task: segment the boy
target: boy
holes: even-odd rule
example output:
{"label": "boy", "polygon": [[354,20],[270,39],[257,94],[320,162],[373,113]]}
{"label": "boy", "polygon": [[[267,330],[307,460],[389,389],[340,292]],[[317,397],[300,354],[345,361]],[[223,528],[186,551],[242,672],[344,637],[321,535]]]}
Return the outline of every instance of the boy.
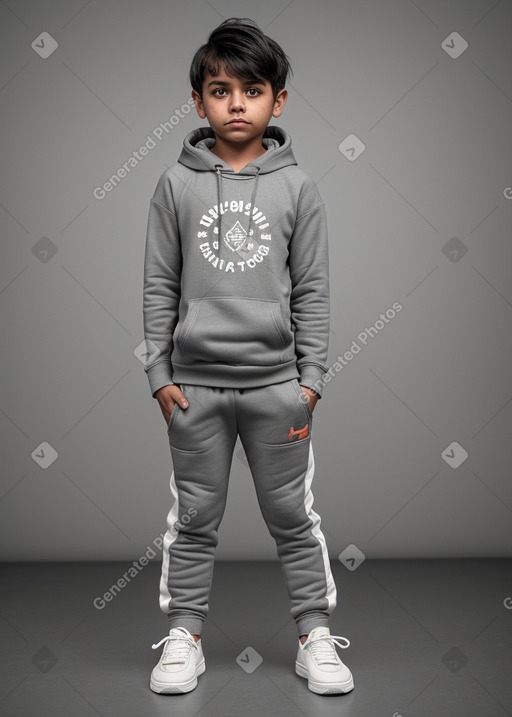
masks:
{"label": "boy", "polygon": [[150,204],[144,270],[144,331],[149,357],[145,365],[152,396],[157,399],[166,422],[173,466],[170,485],[175,502],[168,516],[160,588],[160,608],[168,616],[169,632],[154,648],[165,645],[149,685],[157,693],[183,693],[194,689],[205,668],[200,632],[207,613],[219,526],[224,512],[232,455],[238,434],[244,447],[263,517],[276,543],[299,635],[295,671],[308,679],[308,689],[320,694],[344,693],[353,689],[353,676],[337,655],[335,645],[349,647],[348,639],[330,635],[329,618],[336,604],[336,590],[319,516],[312,510],[314,462],[311,441],[313,409],[322,392],[322,376],[327,370],[329,318],[328,254],[325,207],[311,178],[298,168],[287,133],[268,122],[281,115],[288,96],[284,86],[291,68],[284,51],[249,19],[229,18],[211,33],[207,43],[196,51],[189,73],[197,115],[211,125],[189,132],[177,163],[161,175]]}

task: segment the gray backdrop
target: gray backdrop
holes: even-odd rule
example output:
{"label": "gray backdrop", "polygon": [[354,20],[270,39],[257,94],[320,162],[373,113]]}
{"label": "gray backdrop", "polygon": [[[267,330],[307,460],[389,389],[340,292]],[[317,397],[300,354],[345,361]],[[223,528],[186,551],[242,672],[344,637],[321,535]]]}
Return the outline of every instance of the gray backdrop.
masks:
{"label": "gray backdrop", "polygon": [[[188,68],[194,52],[216,25],[229,16],[251,17],[286,49],[294,71],[284,115],[274,122],[290,133],[298,163],[313,177],[327,206],[331,263],[332,330],[329,362],[333,376],[314,414],[315,500],[331,555],[352,569],[365,557],[511,556],[512,279],[512,104],[511,0],[429,0],[280,2],[68,0],[2,2],[1,128],[3,149],[1,190],[2,482],[0,498],[1,558],[7,560],[134,559],[156,547],[172,502],[168,484],[172,466],[165,423],[143,371],[142,290],[144,244],[149,201],[161,173],[177,159],[185,134],[205,124],[189,106]],[[277,553],[261,516],[240,443],[233,461],[227,510],[220,530],[219,559],[273,559]],[[98,190],[116,173],[117,185]]]}

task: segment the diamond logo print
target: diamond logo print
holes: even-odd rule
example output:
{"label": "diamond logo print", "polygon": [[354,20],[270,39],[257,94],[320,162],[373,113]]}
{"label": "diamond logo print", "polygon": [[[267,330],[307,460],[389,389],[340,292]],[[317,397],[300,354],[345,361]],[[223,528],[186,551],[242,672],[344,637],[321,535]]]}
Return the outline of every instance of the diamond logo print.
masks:
{"label": "diamond logo print", "polygon": [[262,663],[263,659],[256,650],[250,646],[244,650],[237,656],[236,661],[247,673],[251,673],[255,671]]}
{"label": "diamond logo print", "polygon": [[364,561],[366,556],[364,554],[356,545],[351,544],[342,551],[338,557],[340,561],[348,570],[353,571],[357,569]]}
{"label": "diamond logo print", "polygon": [[57,459],[58,453],[50,444],[46,442],[41,442],[37,448],[30,454],[33,459],[41,468],[46,469]]}
{"label": "diamond logo print", "polygon": [[47,647],[43,647],[39,650],[33,655],[32,659],[32,663],[43,673],[47,673],[54,667],[58,660],[54,653]]}
{"label": "diamond logo print", "polygon": [[455,31],[442,41],[441,46],[447,53],[452,59],[456,59],[467,49],[468,45],[467,41],[458,33]]}
{"label": "diamond logo print", "polygon": [[366,148],[365,144],[354,134],[349,134],[338,146],[339,151],[350,161],[355,161],[362,153]]}
{"label": "diamond logo print", "polygon": [[458,262],[468,251],[467,246],[457,237],[452,237],[442,248],[442,252],[448,259],[454,263]]}
{"label": "diamond logo print", "polygon": [[443,656],[442,660],[443,664],[452,672],[455,673],[459,671],[468,662],[468,658],[464,655],[458,647],[453,647]]}
{"label": "diamond logo print", "polygon": [[44,59],[46,59],[57,49],[58,45],[57,41],[47,32],[43,32],[31,43],[31,47]]}
{"label": "diamond logo print", "polygon": [[238,220],[233,227],[227,232],[224,238],[225,243],[232,251],[236,251],[242,247],[247,237],[247,233]]}
{"label": "diamond logo print", "polygon": [[441,453],[441,456],[452,469],[458,468],[468,457],[468,453],[458,442],[454,441]]}

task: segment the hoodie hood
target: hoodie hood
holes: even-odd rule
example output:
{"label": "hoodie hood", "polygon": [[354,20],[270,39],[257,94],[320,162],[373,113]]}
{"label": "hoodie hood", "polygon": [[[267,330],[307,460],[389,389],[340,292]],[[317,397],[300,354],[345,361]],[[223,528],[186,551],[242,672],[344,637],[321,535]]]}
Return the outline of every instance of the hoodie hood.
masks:
{"label": "hoodie hood", "polygon": [[225,162],[209,149],[215,145],[215,135],[211,127],[203,127],[195,129],[186,136],[183,143],[183,148],[177,162],[198,171],[215,171],[218,166],[224,172],[241,175],[246,175],[259,173],[264,174],[275,171],[289,165],[297,165],[291,146],[291,138],[282,128],[275,126],[268,126],[263,134],[262,143],[267,151],[251,162],[237,173]]}
{"label": "hoodie hood", "polygon": [[[211,127],[203,127],[195,129],[186,136],[183,143],[183,148],[177,162],[197,171],[212,171],[216,173],[218,203],[220,218],[220,236],[222,236],[222,218],[224,204],[222,182],[223,175],[228,175],[232,178],[239,178],[245,180],[254,177],[254,184],[251,199],[251,209],[255,206],[259,175],[273,172],[287,166],[298,165],[291,147],[291,137],[281,128],[277,126],[267,126],[262,138],[262,143],[266,150],[262,155],[249,163],[238,172],[234,171],[232,167],[209,149],[216,144],[215,134]],[[248,229],[249,234],[253,218],[253,213],[251,210]]]}

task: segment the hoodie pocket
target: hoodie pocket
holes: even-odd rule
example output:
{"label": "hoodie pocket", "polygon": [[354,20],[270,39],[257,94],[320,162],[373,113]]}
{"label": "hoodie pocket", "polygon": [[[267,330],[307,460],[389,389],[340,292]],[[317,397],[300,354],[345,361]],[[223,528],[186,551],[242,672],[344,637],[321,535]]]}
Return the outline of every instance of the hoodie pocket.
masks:
{"label": "hoodie pocket", "polygon": [[185,364],[208,363],[221,363],[231,365],[275,365],[295,358],[294,347],[294,336],[291,326],[287,326],[282,315],[281,307],[278,301],[236,297],[211,297],[190,299],[188,311],[183,322],[174,335],[175,348]]}

